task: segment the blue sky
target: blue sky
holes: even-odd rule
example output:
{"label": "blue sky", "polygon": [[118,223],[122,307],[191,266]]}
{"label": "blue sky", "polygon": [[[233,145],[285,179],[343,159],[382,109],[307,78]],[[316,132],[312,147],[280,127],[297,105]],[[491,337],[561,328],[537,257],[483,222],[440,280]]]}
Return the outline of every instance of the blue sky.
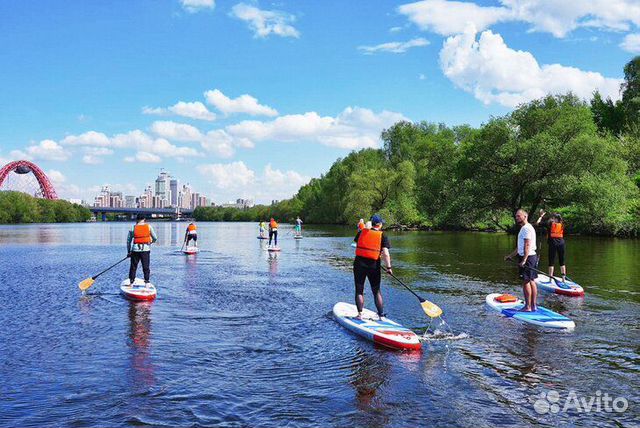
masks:
{"label": "blue sky", "polygon": [[571,90],[586,98],[595,89],[616,98],[624,64],[640,51],[640,3],[636,0],[583,0],[567,1],[533,0],[385,2],[313,1],[252,1],[172,0],[90,2],[0,1],[0,162],[27,157],[48,171],[62,197],[91,199],[101,185],[108,184],[129,194],[138,194],[163,168],[219,203],[238,197],[253,197],[262,202],[291,196],[302,183],[325,172],[336,159],[362,147],[378,147],[380,131],[400,119],[479,125],[492,116],[506,114],[517,104],[546,94]]}

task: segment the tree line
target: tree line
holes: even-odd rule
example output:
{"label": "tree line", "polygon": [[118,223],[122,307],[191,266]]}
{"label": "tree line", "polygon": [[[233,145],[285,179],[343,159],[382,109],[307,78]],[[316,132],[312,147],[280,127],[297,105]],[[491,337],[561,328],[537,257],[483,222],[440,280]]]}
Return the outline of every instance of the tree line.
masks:
{"label": "tree line", "polygon": [[639,236],[640,230],[640,57],[636,57],[625,66],[620,101],[605,100],[597,91],[588,104],[572,94],[549,96],[523,104],[507,115],[493,118],[478,128],[467,125],[449,127],[443,124],[399,122],[382,132],[383,148],[360,150],[336,161],[327,173],[301,187],[293,198],[271,206],[259,206],[246,210],[214,207],[197,209],[194,214],[197,220],[231,221],[259,221],[273,216],[281,220],[292,220],[298,214],[308,223],[352,224],[377,212],[390,224],[442,229],[512,230],[514,226],[513,214],[518,207],[534,213],[541,208],[563,214],[570,232],[619,236]]}
{"label": "tree line", "polygon": [[85,207],[63,200],[49,200],[40,198],[36,198],[22,192],[8,191],[2,191],[0,194],[0,224],[37,223],[55,223],[78,222],[85,222],[91,218],[91,211]]}

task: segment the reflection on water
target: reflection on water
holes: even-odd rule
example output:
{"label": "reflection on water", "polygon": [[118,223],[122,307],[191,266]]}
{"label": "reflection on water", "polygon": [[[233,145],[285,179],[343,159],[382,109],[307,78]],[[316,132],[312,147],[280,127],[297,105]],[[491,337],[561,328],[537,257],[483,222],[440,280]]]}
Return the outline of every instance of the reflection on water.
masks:
{"label": "reflection on water", "polygon": [[[571,237],[568,241],[569,274],[587,289],[584,299],[540,294],[541,304],[572,318],[577,324],[573,333],[543,331],[485,310],[484,297],[494,291],[522,292],[514,269],[501,260],[514,244],[514,237],[497,234],[465,233],[390,233],[395,273],[426,298],[442,307],[447,324],[433,323],[420,353],[390,352],[350,333],[327,315],[336,302],[353,300],[351,228],[307,226],[302,241],[286,234],[290,227],[282,224],[281,253],[266,252],[266,242],[257,240],[254,223],[199,223],[200,254],[188,257],[180,252],[186,223],[153,222],[160,240],[152,249],[151,271],[159,296],[153,303],[132,303],[120,297],[118,285],[128,273],[124,264],[102,275],[84,297],[77,288],[78,282],[121,258],[131,223],[0,226],[0,404],[0,426],[128,426],[145,424],[163,426],[353,426],[358,427],[451,426],[635,426],[640,415],[635,404],[624,414],[595,413],[539,415],[532,406],[539,395],[553,389],[563,396],[572,391],[585,398],[599,390],[637,403],[640,398],[640,334],[639,241]],[[414,297],[385,277],[382,289],[389,317],[422,334],[431,324]],[[365,300],[371,305],[370,289]]]}
{"label": "reflection on water", "polygon": [[131,352],[132,385],[134,389],[141,389],[145,390],[155,385],[154,368],[150,352],[151,344],[151,311],[154,302],[129,302],[129,307],[128,316],[130,325],[129,332],[129,344]]}

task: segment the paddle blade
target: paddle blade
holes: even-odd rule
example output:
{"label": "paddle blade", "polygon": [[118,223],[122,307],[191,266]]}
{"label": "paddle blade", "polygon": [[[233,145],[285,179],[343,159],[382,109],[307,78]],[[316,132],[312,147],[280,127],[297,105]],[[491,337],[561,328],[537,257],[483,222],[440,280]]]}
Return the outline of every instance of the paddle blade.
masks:
{"label": "paddle blade", "polygon": [[431,302],[425,300],[424,302],[421,302],[421,306],[423,310],[429,317],[434,318],[439,317],[442,313],[442,309],[438,306]]}
{"label": "paddle blade", "polygon": [[80,290],[84,291],[91,287],[95,281],[93,278],[87,278],[78,284]]}

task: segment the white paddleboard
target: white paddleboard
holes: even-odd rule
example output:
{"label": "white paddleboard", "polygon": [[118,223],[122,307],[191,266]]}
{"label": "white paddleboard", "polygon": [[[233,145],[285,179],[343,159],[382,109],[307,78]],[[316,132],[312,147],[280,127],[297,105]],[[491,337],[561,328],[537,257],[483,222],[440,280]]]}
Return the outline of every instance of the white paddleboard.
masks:
{"label": "white paddleboard", "polygon": [[357,309],[355,305],[342,302],[337,302],[333,308],[333,314],[337,321],[342,325],[353,332],[373,342],[389,348],[403,350],[418,350],[422,349],[418,336],[412,331],[404,327],[398,323],[385,317],[381,320],[378,319],[378,315],[374,312],[365,308],[363,311],[363,320],[356,319]]}
{"label": "white paddleboard", "polygon": [[303,236],[301,235],[294,235],[294,239],[303,239]]}
{"label": "white paddleboard", "polygon": [[136,278],[132,285],[129,284],[129,279],[123,280],[120,286],[121,293],[127,298],[133,300],[151,300],[155,299],[157,294],[155,286],[151,283],[145,284],[144,280],[140,278]]}
{"label": "white paddleboard", "polygon": [[281,251],[280,247],[269,247],[266,249],[270,252],[279,252]]}
{"label": "white paddleboard", "polygon": [[496,300],[500,293],[491,293],[486,298],[486,302],[487,306],[507,317],[513,318],[522,322],[532,324],[541,327],[557,329],[573,330],[576,324],[570,319],[562,315],[540,306],[538,306],[537,310],[532,312],[519,312],[520,309],[524,307],[524,303],[520,298],[513,302],[502,303]]}
{"label": "white paddleboard", "polygon": [[584,289],[577,283],[567,280],[564,283],[561,278],[554,276],[555,280],[550,279],[550,276],[539,274],[535,281],[539,289],[546,292],[575,297],[579,297],[584,296]]}

